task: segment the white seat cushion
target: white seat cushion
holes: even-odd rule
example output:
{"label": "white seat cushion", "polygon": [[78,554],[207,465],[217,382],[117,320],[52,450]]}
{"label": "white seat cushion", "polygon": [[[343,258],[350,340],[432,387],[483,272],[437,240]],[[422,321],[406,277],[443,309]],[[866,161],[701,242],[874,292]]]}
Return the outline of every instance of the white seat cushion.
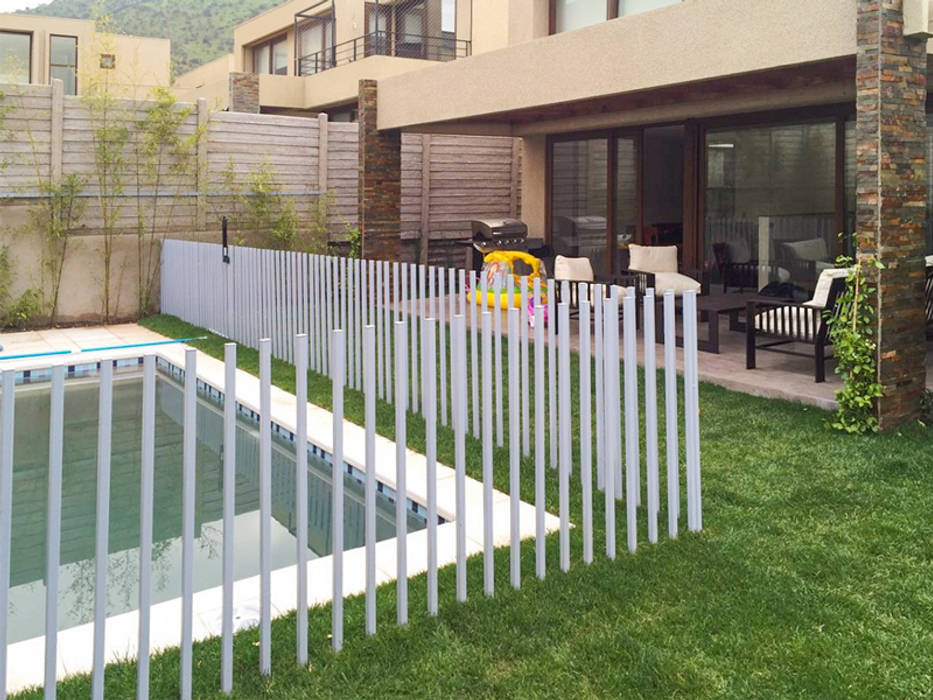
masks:
{"label": "white seat cushion", "polygon": [[786,243],[783,244],[788,251],[796,258],[800,260],[811,261],[827,261],[829,257],[829,251],[825,239],[821,238],[808,239],[808,240]]}
{"label": "white seat cushion", "polygon": [[925,258],[925,266],[928,267],[933,267],[933,255],[927,255]]}
{"label": "white seat cushion", "polygon": [[810,309],[790,306],[770,308],[755,315],[755,326],[757,330],[776,335],[790,335],[804,340],[812,341],[822,325],[822,313],[814,314]]}
{"label": "white seat cushion", "polygon": [[847,268],[832,268],[821,271],[814,293],[813,298],[806,302],[805,305],[812,308],[825,309],[827,304],[829,293],[834,279],[847,277],[851,271]]}
{"label": "white seat cushion", "polygon": [[594,281],[594,275],[589,258],[583,257],[572,258],[559,255],[555,257],[554,270],[554,280],[560,280],[583,281]]}
{"label": "white seat cushion", "polygon": [[726,244],[729,254],[729,261],[733,263],[745,263],[751,260],[751,253],[748,241],[743,238]]}
{"label": "white seat cushion", "polygon": [[644,272],[657,273],[677,273],[678,267],[676,246],[646,246],[635,244],[629,245],[630,260],[629,265],[630,269]]}
{"label": "white seat cushion", "polygon": [[664,293],[665,291],[672,290],[676,296],[682,296],[685,291],[694,291],[699,293],[701,288],[701,283],[686,275],[675,272],[659,272],[655,274],[655,287],[656,291],[659,295]]}

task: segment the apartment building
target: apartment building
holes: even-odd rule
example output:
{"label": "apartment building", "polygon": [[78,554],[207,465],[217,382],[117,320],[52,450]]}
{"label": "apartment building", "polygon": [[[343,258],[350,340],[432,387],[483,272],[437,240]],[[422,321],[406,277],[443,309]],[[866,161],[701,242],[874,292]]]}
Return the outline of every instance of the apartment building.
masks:
{"label": "apartment building", "polygon": [[170,40],[97,32],[94,21],[23,14],[0,14],[0,84],[49,84],[53,78],[62,79],[66,95],[80,95],[97,82],[106,80],[114,95],[144,98],[155,86],[168,87],[171,81]]}
{"label": "apartment building", "polygon": [[359,79],[379,79],[418,69],[433,62],[446,62],[471,54],[471,3],[466,0],[294,0],[271,9],[235,27],[232,53],[178,77],[173,86],[180,98],[205,97],[216,108],[275,113],[328,113],[334,121],[355,121]]}

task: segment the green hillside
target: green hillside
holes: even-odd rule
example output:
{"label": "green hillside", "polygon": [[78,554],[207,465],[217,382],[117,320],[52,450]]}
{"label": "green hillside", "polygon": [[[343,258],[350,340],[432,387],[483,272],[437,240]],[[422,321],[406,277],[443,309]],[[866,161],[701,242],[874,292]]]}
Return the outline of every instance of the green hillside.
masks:
{"label": "green hillside", "polygon": [[[109,0],[105,6],[106,13],[110,15],[114,30],[121,33],[168,38],[172,41],[174,72],[178,75],[231,51],[234,25],[280,3],[284,0]],[[94,17],[95,0],[53,0],[27,12],[34,14],[87,19]]]}

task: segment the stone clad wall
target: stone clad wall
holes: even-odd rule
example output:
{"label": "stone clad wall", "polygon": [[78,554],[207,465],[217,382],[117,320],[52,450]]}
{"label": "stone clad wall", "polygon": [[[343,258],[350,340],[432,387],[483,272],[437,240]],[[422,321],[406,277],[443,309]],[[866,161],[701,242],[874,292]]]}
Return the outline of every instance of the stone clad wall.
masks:
{"label": "stone clad wall", "polygon": [[876,254],[886,267],[879,275],[877,296],[878,342],[878,372],[885,396],[879,403],[879,418],[883,428],[891,428],[918,415],[925,384],[925,355],[923,290],[924,276],[923,259],[927,205],[926,174],[926,136],[927,55],[925,39],[904,37],[902,0],[858,0],[857,103],[857,227],[864,251]]}
{"label": "stone clad wall", "polygon": [[239,72],[229,74],[229,93],[230,111],[260,114],[259,74]]}
{"label": "stone clad wall", "polygon": [[373,259],[403,260],[401,228],[401,134],[399,130],[377,131],[377,85],[375,80],[361,80],[359,90],[359,186],[358,191],[360,231],[363,235],[363,257]]}

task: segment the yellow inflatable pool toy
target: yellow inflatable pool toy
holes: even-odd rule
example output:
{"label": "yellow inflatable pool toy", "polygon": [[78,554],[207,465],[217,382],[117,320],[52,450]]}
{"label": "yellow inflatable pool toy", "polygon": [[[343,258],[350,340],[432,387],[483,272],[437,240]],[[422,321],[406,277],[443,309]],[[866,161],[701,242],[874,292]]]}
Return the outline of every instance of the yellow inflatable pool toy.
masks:
{"label": "yellow inflatable pool toy", "polygon": [[[473,290],[473,299],[478,305],[494,308],[521,308],[521,283],[523,277],[527,278],[527,301],[530,306],[533,302],[532,298],[534,279],[539,277],[541,290],[541,304],[547,302],[546,271],[542,260],[523,251],[504,251],[499,250],[488,253],[485,257],[480,279],[486,278],[487,291],[484,299],[481,288]],[[496,279],[501,276],[506,278],[506,283],[498,294],[495,290]]]}

